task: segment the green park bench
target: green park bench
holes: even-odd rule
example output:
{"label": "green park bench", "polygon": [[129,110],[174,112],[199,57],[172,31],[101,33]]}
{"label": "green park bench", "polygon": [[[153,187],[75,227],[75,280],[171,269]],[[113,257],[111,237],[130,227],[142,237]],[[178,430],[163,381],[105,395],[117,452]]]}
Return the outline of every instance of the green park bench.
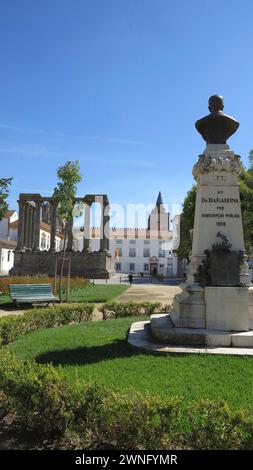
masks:
{"label": "green park bench", "polygon": [[60,300],[58,296],[54,296],[51,284],[14,284],[9,286],[10,294],[12,299],[15,304],[28,303],[38,303],[43,302],[47,303],[54,302],[59,302]]}

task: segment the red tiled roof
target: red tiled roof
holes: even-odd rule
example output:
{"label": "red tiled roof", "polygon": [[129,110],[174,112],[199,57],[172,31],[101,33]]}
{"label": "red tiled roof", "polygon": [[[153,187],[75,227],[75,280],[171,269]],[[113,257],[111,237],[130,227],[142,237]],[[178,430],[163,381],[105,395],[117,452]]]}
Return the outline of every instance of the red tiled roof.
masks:
{"label": "red tiled roof", "polygon": [[5,218],[9,218],[17,211],[13,210],[7,210],[4,216]]}
{"label": "red tiled roof", "polygon": [[[41,221],[40,225],[40,229],[45,231],[46,232],[50,233],[51,231],[51,226],[48,224],[42,221]],[[9,224],[9,227],[12,228],[18,228],[18,220],[15,221]],[[64,238],[63,234],[59,233],[56,233],[56,236],[63,239]]]}
{"label": "red tiled roof", "polygon": [[10,223],[9,226],[11,228],[17,228],[18,226],[18,219],[15,221]]}
{"label": "red tiled roof", "polygon": [[16,241],[8,240],[1,240],[0,238],[0,248],[15,249],[16,245],[17,245]]}

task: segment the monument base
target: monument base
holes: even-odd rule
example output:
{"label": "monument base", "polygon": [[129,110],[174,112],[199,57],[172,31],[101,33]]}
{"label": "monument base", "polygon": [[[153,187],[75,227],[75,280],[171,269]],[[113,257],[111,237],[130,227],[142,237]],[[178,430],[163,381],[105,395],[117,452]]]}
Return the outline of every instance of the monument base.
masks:
{"label": "monument base", "polygon": [[239,331],[249,331],[249,311],[248,307],[249,295],[247,287],[205,287],[205,295],[204,293],[206,309],[206,327],[208,330]]}
{"label": "monument base", "polygon": [[181,283],[182,293],[175,295],[173,303],[173,309],[170,313],[170,316],[173,322],[174,326],[178,327],[199,328],[205,328],[205,309],[204,292],[204,288],[196,284],[186,282],[182,284]]}
{"label": "monument base", "polygon": [[[235,347],[209,346],[204,346],[170,345],[157,340],[150,335],[150,322],[146,321],[140,321],[138,322],[132,323],[128,337],[128,345],[134,350],[144,353],[168,356],[166,355],[195,354],[227,355],[242,356],[253,356],[253,347],[241,347],[233,346]],[[249,331],[245,333],[235,333],[234,335],[241,337],[245,335],[249,335]]]}
{"label": "monument base", "polygon": [[169,314],[158,314],[150,316],[150,328],[151,336],[160,342],[165,343],[169,345],[210,347],[215,346],[226,347],[230,347],[253,348],[253,331],[246,331],[236,332],[224,330],[217,331],[205,328],[180,328],[174,327]]}
{"label": "monument base", "polygon": [[[110,278],[115,273],[112,258],[108,251],[98,251],[96,252],[74,252],[66,253],[66,259],[71,258],[71,276],[78,276],[87,278],[102,279]],[[26,252],[16,251],[14,254],[14,266],[9,273],[11,275],[27,275],[44,274],[50,276],[54,276],[55,272],[56,261],[57,259],[58,272],[59,274],[60,264],[63,256],[63,252],[52,252],[48,251]],[[65,263],[64,275],[67,275],[68,263]]]}

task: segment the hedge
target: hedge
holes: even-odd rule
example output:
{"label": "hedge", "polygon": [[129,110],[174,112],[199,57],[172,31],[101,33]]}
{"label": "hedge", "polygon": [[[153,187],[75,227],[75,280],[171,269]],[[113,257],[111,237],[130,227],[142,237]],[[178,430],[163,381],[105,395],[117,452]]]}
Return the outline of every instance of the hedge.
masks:
{"label": "hedge", "polygon": [[[12,276],[0,277],[0,295],[9,294],[9,285],[14,284],[41,284],[45,283],[50,284],[54,287],[54,278],[46,275],[25,275],[23,276]],[[89,280],[85,278],[81,277],[70,277],[70,288],[73,289],[82,288],[89,284]],[[68,281],[67,277],[63,277],[62,284],[62,289],[66,289]],[[57,291],[58,289],[59,279],[57,282]]]}
{"label": "hedge", "polygon": [[145,315],[148,316],[152,314],[168,312],[170,307],[169,305],[163,305],[158,302],[136,302],[130,301],[128,302],[105,302],[100,309],[103,315],[103,319],[105,320],[113,318],[127,317],[132,316],[141,316]]}
{"label": "hedge", "polygon": [[[22,362],[6,348],[0,347],[0,415],[15,414],[19,426],[31,431],[42,440],[57,436],[58,449],[63,444],[64,448],[121,449],[205,449],[216,450],[253,449],[253,416],[247,411],[233,411],[224,402],[204,400],[187,403],[180,397],[170,397],[166,399],[146,394],[130,391],[126,393],[112,392],[100,384],[75,382],[71,384],[64,380],[61,370],[49,365],[38,364],[34,361]],[[34,309],[19,317],[7,317],[0,319],[0,339],[2,344],[7,344],[20,335],[42,328],[46,328],[90,320],[93,310],[93,304],[68,304],[41,309]],[[146,307],[146,314],[157,312],[163,307],[156,303],[126,303],[118,304],[117,302],[103,305],[105,317],[109,314],[117,316],[142,315]]]}
{"label": "hedge", "polygon": [[94,308],[93,304],[77,303],[71,304],[56,305],[46,308],[33,309],[22,314],[24,315],[4,317],[0,318],[0,344],[5,345],[15,340],[18,336],[23,335],[41,328],[50,328],[64,325],[72,323],[78,323],[90,320],[92,316],[93,308]]}
{"label": "hedge", "polygon": [[62,440],[71,448],[114,449],[168,449],[172,448],[183,449],[253,449],[253,417],[243,412],[232,412],[224,402],[203,401],[187,404],[179,397],[171,397],[164,399],[154,396],[131,392],[123,394],[111,392],[99,384],[83,384],[79,383],[69,384],[65,382],[58,370],[51,365],[41,365],[34,362],[21,362],[5,348],[0,348],[0,394],[4,392],[8,405],[8,409],[18,417],[18,421],[25,429],[34,431],[42,440],[51,436],[59,435],[58,447],[60,449]]}

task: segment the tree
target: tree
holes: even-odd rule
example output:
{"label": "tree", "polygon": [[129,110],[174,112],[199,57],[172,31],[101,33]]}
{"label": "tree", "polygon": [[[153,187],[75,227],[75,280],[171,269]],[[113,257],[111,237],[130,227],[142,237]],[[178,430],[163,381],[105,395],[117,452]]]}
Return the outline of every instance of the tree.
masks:
{"label": "tree", "polygon": [[59,288],[59,292],[60,298],[62,301],[62,296],[61,289],[64,265],[65,258],[66,252],[66,247],[67,231],[68,225],[72,220],[76,194],[77,190],[77,185],[82,179],[80,174],[79,163],[78,161],[73,162],[71,161],[67,161],[64,166],[60,166],[57,171],[57,175],[59,180],[56,187],[54,191],[54,197],[57,203],[58,207],[57,211],[58,215],[63,221],[64,229],[63,255],[60,273]]}
{"label": "tree", "polygon": [[7,200],[9,193],[9,187],[13,178],[0,178],[0,219],[1,221],[5,214],[8,209],[8,204],[6,200]]}
{"label": "tree", "polygon": [[252,250],[253,246],[253,167],[250,167],[248,170],[244,169],[241,173],[239,178],[240,198],[241,203],[242,217],[244,233],[245,249],[248,254],[250,254]]}
{"label": "tree", "polygon": [[[243,168],[239,176],[238,182],[239,182],[240,199],[241,203],[242,218],[244,233],[245,248],[248,255],[252,251],[253,245],[253,150],[249,154],[249,159],[251,166],[247,169]],[[192,229],[194,225],[194,217],[196,198],[196,186],[195,184],[189,192],[188,192],[183,204],[183,209],[180,221],[180,245],[177,251],[177,255],[182,258],[188,258],[192,244],[190,234],[190,229]]]}
{"label": "tree", "polygon": [[184,258],[188,258],[189,253],[191,250],[191,246],[192,244],[190,234],[190,230],[193,229],[194,223],[194,218],[196,198],[196,184],[188,192],[183,204],[183,210],[180,219],[180,243],[179,247],[176,251],[178,256],[183,259]]}

